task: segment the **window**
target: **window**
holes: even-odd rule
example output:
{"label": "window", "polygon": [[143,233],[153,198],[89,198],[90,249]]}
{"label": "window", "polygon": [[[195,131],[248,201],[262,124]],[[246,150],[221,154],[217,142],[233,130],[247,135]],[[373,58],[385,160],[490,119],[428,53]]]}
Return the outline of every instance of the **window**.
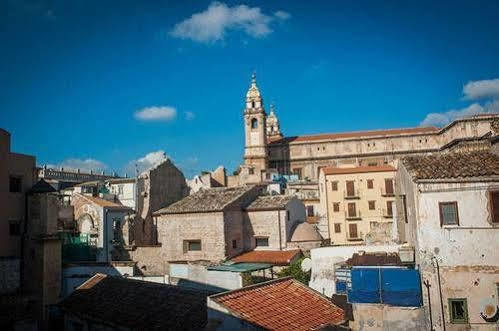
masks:
{"label": "window", "polygon": [[251,127],[252,129],[256,129],[258,126],[258,120],[255,118],[254,117],[251,121]]}
{"label": "window", "polygon": [[249,175],[253,175],[254,173],[254,168],[249,168],[248,171]]}
{"label": "window", "polygon": [[290,220],[290,211],[288,210],[286,210],[286,216],[288,223]]}
{"label": "window", "polygon": [[346,188],[347,196],[350,197],[351,197],[355,196],[355,190],[354,181],[346,181]]}
{"label": "window", "polygon": [[184,248],[184,253],[188,252],[189,251],[201,251],[202,249],[201,240],[184,240],[183,244]]}
{"label": "window", "polygon": [[9,179],[9,192],[15,193],[22,192],[22,178],[18,176],[10,176]]}
{"label": "window", "polygon": [[370,210],[375,210],[375,201],[368,201],[369,209]]}
{"label": "window", "polygon": [[9,232],[10,236],[19,236],[21,233],[21,226],[20,221],[9,221]]}
{"label": "window", "polygon": [[255,108],[255,103],[253,100],[251,103],[252,108]]}
{"label": "window", "polygon": [[340,206],[341,205],[337,202],[333,203],[333,211],[335,212],[339,212]]}
{"label": "window", "polygon": [[356,207],[355,203],[348,203],[348,217],[355,217],[357,216],[356,211]]}
{"label": "window", "polygon": [[449,305],[450,319],[451,323],[468,323],[467,299],[463,298],[459,298],[461,299],[449,299]]}
{"label": "window", "polygon": [[440,202],[439,204],[440,222],[441,226],[448,225],[459,225],[457,202],[453,201],[455,202]]}
{"label": "window", "polygon": [[358,224],[349,224],[349,238],[355,239],[358,238],[357,225]]}
{"label": "window", "polygon": [[367,182],[367,188],[369,189],[373,189],[373,181],[372,179],[368,179]]}
{"label": "window", "polygon": [[255,243],[256,247],[267,247],[269,246],[268,237],[258,237],[256,238],[255,239]]}
{"label": "window", "polygon": [[[369,161],[368,166],[377,166],[377,162],[370,162]],[[374,144],[373,145],[374,147]]]}
{"label": "window", "polygon": [[489,200],[491,209],[491,219],[492,223],[499,223],[499,191],[494,191],[496,192],[490,192],[489,196]]}
{"label": "window", "polygon": [[334,225],[334,232],[337,233],[341,233],[341,224],[337,223],[335,224]]}
{"label": "window", "polygon": [[393,214],[393,210],[392,205],[393,207],[393,201],[388,201],[386,202],[387,206],[387,216],[392,216]]}
{"label": "window", "polygon": [[331,181],[331,187],[332,191],[337,191],[338,189],[338,183],[337,181],[333,181],[332,183]]}
{"label": "window", "polygon": [[309,205],[305,208],[307,208],[307,216],[312,217],[310,216],[314,216],[314,207],[313,205]]}
{"label": "window", "polygon": [[385,179],[385,191],[386,195],[392,195],[394,194],[393,181],[392,179],[387,179],[389,178]]}
{"label": "window", "polygon": [[300,168],[295,168],[292,170],[293,174],[297,175],[300,180],[302,176],[302,169]]}
{"label": "window", "polygon": [[237,240],[232,240],[232,248],[235,249],[237,248]]}

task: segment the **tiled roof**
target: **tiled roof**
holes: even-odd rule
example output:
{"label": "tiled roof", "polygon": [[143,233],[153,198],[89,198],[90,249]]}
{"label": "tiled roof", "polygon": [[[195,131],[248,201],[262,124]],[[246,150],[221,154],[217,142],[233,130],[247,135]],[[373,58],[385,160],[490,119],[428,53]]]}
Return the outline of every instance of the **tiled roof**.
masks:
{"label": "tiled roof", "polygon": [[286,137],[279,140],[274,140],[270,142],[278,144],[282,143],[299,142],[305,142],[325,140],[331,140],[342,139],[355,138],[383,136],[409,135],[414,134],[434,133],[439,131],[440,129],[436,127],[419,127],[415,128],[391,129],[383,130],[361,131],[352,132],[336,133],[327,134],[307,135],[290,137]]}
{"label": "tiled roof", "polygon": [[255,189],[255,186],[251,186],[243,186],[228,188],[213,188],[202,190],[188,196],[183,199],[157,211],[154,213],[155,215],[162,214],[175,214],[184,213],[207,212],[221,211],[232,203],[241,198],[247,193]]}
{"label": "tiled roof", "polygon": [[456,179],[499,176],[499,156],[486,151],[474,151],[476,152],[457,153],[439,154],[415,157],[406,157],[401,160],[408,171],[415,180],[434,179]]}
{"label": "tiled roof", "polygon": [[301,256],[301,249],[295,249],[293,250],[280,251],[278,250],[255,250],[248,252],[242,254],[238,256],[231,259],[234,263],[267,263],[275,265],[288,265],[297,257]]}
{"label": "tiled roof", "polygon": [[288,202],[292,200],[295,197],[291,195],[268,195],[264,196],[260,196],[255,199],[250,205],[245,208],[247,210],[262,210],[285,209]]}
{"label": "tiled roof", "polygon": [[130,209],[129,207],[106,200],[101,198],[90,196],[84,195],[80,195],[82,196],[88,200],[102,207],[112,208],[119,209]]}
{"label": "tiled roof", "polygon": [[396,171],[396,170],[393,166],[387,165],[383,165],[381,166],[369,166],[351,167],[347,168],[329,167],[322,168],[322,172],[323,171],[325,175],[345,174],[362,173],[379,172],[383,172]]}
{"label": "tiled roof", "polygon": [[239,318],[268,330],[316,330],[327,325],[336,325],[344,322],[344,311],[319,293],[291,278],[283,278],[212,296],[209,298],[228,309],[231,313]]}
{"label": "tiled roof", "polygon": [[137,330],[169,330],[192,329],[202,329],[206,323],[206,293],[176,286],[103,275],[104,274],[96,274],[60,303],[61,308],[84,319],[88,319],[114,326],[122,327]]}

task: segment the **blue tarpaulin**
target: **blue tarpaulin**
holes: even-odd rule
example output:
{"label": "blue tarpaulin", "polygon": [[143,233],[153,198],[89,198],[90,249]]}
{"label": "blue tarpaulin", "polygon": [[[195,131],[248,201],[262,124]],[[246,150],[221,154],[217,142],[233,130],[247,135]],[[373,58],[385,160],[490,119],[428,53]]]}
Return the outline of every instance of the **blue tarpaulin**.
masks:
{"label": "blue tarpaulin", "polygon": [[352,288],[348,290],[348,301],[352,303],[382,303],[397,306],[411,306],[409,307],[421,306],[421,291],[419,271],[418,270],[402,268],[355,268],[351,270],[351,276]]}

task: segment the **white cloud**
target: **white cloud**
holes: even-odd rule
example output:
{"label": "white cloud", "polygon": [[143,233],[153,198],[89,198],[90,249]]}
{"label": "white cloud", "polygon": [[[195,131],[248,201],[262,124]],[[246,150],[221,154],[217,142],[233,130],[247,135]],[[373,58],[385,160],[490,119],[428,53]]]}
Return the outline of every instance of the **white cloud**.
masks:
{"label": "white cloud", "polygon": [[62,167],[62,168],[70,170],[75,170],[79,169],[83,172],[90,172],[91,169],[95,172],[106,170],[108,167],[106,164],[98,160],[90,158],[84,159],[73,158],[69,158],[57,164],[47,164],[46,166],[49,168],[54,168],[58,169]]}
{"label": "white cloud", "polygon": [[499,79],[491,79],[493,80],[472,81],[467,83],[463,88],[464,99],[472,100],[477,99],[487,99],[489,100],[481,104],[476,102],[466,107],[459,109],[453,109],[445,112],[428,114],[420,124],[422,126],[444,126],[457,119],[474,115],[499,113]]}
{"label": "white cloud", "polygon": [[490,80],[471,81],[466,84],[463,88],[463,93],[466,99],[471,99],[494,98],[499,98],[499,79],[494,79]]}
{"label": "white cloud", "polygon": [[166,160],[168,158],[164,150],[159,150],[157,151],[151,152],[142,157],[135,160],[130,160],[124,168],[124,172],[134,177],[137,169],[139,174],[150,169]]}
{"label": "white cloud", "polygon": [[291,18],[291,14],[287,12],[280,10],[279,10],[274,13],[274,16],[282,20],[286,20],[290,18]]}
{"label": "white cloud", "polygon": [[184,111],[185,119],[189,121],[194,119],[196,117],[194,113],[189,111],[186,111],[185,113]]}
{"label": "white cloud", "polygon": [[140,110],[135,113],[135,118],[144,121],[171,121],[175,119],[177,114],[176,108],[169,106],[154,106],[152,107],[147,107]]}
{"label": "white cloud", "polygon": [[230,7],[223,3],[219,2],[212,2],[205,11],[193,14],[190,18],[176,24],[170,34],[175,37],[183,39],[189,39],[199,42],[208,43],[223,40],[228,30],[240,30],[252,37],[257,38],[264,37],[272,32],[270,25],[276,19],[284,20],[290,18],[290,14],[283,11],[277,11],[273,16],[262,13],[259,7],[249,7],[246,5],[242,5]]}
{"label": "white cloud", "polygon": [[499,113],[499,100],[495,100],[485,104],[483,106],[477,103],[474,103],[465,108],[454,110],[450,110],[446,112],[440,113],[431,113],[427,115],[425,119],[421,122],[420,126],[444,126],[455,120],[460,118],[467,117],[475,115],[495,113]]}

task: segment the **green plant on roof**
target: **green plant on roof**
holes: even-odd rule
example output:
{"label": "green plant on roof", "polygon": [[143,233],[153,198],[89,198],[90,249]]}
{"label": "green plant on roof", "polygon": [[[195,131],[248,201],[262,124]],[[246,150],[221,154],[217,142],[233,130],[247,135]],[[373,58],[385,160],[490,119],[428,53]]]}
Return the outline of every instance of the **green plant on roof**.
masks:
{"label": "green plant on roof", "polygon": [[298,281],[308,286],[309,280],[310,282],[311,273],[310,271],[306,272],[302,271],[301,264],[302,262],[305,257],[303,257],[293,262],[287,267],[277,274],[279,278],[280,277],[286,277],[290,276],[297,280]]}

